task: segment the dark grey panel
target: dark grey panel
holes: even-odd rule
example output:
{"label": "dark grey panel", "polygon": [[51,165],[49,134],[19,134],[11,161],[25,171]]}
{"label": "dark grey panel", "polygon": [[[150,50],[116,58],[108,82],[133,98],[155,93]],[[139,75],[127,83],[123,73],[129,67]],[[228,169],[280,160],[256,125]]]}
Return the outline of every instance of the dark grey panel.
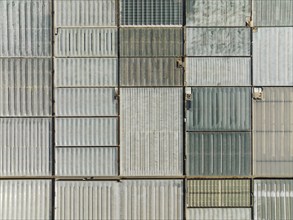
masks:
{"label": "dark grey panel", "polygon": [[182,28],[120,28],[120,55],[123,57],[130,57],[134,56],[139,57],[156,57],[160,56],[165,57],[181,57],[183,50],[183,43]]}
{"label": "dark grey panel", "polygon": [[188,150],[187,155],[187,174],[193,176],[197,175],[202,176],[246,176],[250,175],[251,163],[251,137],[250,133],[246,132],[225,133],[198,133],[188,132],[187,135]]}
{"label": "dark grey panel", "polygon": [[187,110],[187,131],[206,131],[204,130],[212,131],[239,131],[248,130],[250,129],[251,109],[250,110],[251,102],[251,93],[250,88],[238,87],[216,88],[218,87],[205,88],[201,88],[193,87],[192,90],[190,105],[190,109]]}

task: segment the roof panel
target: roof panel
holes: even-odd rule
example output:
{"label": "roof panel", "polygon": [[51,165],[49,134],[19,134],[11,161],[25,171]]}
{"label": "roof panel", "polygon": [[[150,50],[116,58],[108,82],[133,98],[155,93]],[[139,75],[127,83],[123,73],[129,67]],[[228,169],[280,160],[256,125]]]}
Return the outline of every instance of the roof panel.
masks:
{"label": "roof panel", "polygon": [[121,57],[181,57],[183,50],[183,36],[181,28],[120,28],[120,53]]}
{"label": "roof panel", "polygon": [[239,132],[221,133],[223,132],[211,133],[201,133],[187,132],[187,174],[193,176],[197,175],[200,176],[248,176],[251,172],[251,137],[250,133]]}
{"label": "roof panel", "polygon": [[22,220],[31,219],[38,219],[43,220],[52,218],[51,208],[52,190],[52,185],[50,180],[0,180],[0,204],[1,210],[0,215],[0,219],[24,219]]}
{"label": "roof panel", "polygon": [[37,58],[31,59],[25,59],[5,58],[0,60],[0,78],[1,82],[0,93],[0,116],[50,116],[52,111],[52,74],[51,59],[41,59]]}
{"label": "roof panel", "polygon": [[200,87],[192,87],[191,92],[191,105],[187,112],[187,131],[242,131],[250,129],[251,109],[251,93],[250,88],[238,87],[219,88],[215,87]]}
{"label": "roof panel", "polygon": [[280,87],[276,88],[272,87],[265,87],[263,90],[264,99],[259,101],[253,100],[253,124],[254,132],[253,130],[254,139],[254,175],[259,176],[293,176],[293,118],[293,88],[289,87]]}
{"label": "roof panel", "polygon": [[188,188],[187,197],[187,203],[188,207],[250,207],[250,180],[189,180],[187,183],[187,190]]}
{"label": "roof panel", "polygon": [[55,130],[56,146],[117,146],[117,118],[56,118],[55,122]]}
{"label": "roof panel", "polygon": [[51,156],[52,128],[52,123],[51,119],[31,118],[0,118],[0,125],[0,175],[3,176],[46,176],[51,175],[51,166],[52,160]]}
{"label": "roof panel", "polygon": [[138,176],[143,175],[147,176],[152,175],[178,175],[182,174],[183,134],[183,126],[182,117],[183,113],[182,104],[182,89],[178,88],[122,88],[120,91],[121,115],[120,123],[121,153],[121,173],[124,175]]}
{"label": "roof panel", "polygon": [[55,53],[56,57],[117,57],[117,28],[58,28],[55,37]]}
{"label": "roof panel", "polygon": [[135,0],[120,0],[120,19],[121,25],[181,25],[183,17],[182,14],[182,0],[143,0],[139,1]]}
{"label": "roof panel", "polygon": [[0,39],[0,57],[18,57],[22,56],[27,57],[37,56],[42,57],[46,57],[51,56],[52,48],[52,33],[51,22],[52,18],[51,7],[51,0],[20,0],[15,1],[7,0],[0,0],[0,15],[1,13],[0,28],[1,32]]}
{"label": "roof panel", "polygon": [[186,28],[186,55],[189,56],[251,56],[251,43],[250,28]]}
{"label": "roof panel", "polygon": [[87,26],[116,26],[115,0],[86,0],[88,1],[80,0],[55,0],[54,7],[55,5],[55,12],[54,16],[55,20],[55,27],[66,27]]}
{"label": "roof panel", "polygon": [[117,100],[115,99],[116,93],[114,88],[56,88],[55,91],[55,111],[57,116],[117,116]]}
{"label": "roof panel", "polygon": [[55,82],[54,86],[59,87],[104,87],[109,86],[113,87],[118,85],[118,59],[116,58],[62,58],[56,58],[54,61],[55,68],[54,66],[55,74],[54,76]]}
{"label": "roof panel", "polygon": [[56,158],[56,175],[63,176],[113,176],[118,174],[117,168],[118,168],[117,164],[118,158],[117,152],[117,148],[113,147],[90,147],[92,148],[84,147],[80,148],[76,147],[69,148],[56,148],[55,152]]}
{"label": "roof panel", "polygon": [[[258,28],[256,33],[255,31],[253,34],[253,84],[259,86],[292,86],[293,84],[293,27],[276,27],[274,28]],[[292,2],[292,8],[293,6],[293,0]]]}
{"label": "roof panel", "polygon": [[177,66],[177,62],[180,62],[175,58],[120,58],[120,85],[123,86],[179,86],[183,84],[183,69]]}
{"label": "roof panel", "polygon": [[204,27],[213,26],[239,26],[246,27],[246,21],[250,18],[251,14],[251,4],[249,0],[226,0],[222,1],[208,0],[188,0],[186,8],[186,20],[187,26],[206,26]]}
{"label": "roof panel", "polygon": [[223,58],[191,57],[186,57],[186,71],[187,85],[190,86],[251,86],[251,58],[235,58],[227,57]]}
{"label": "roof panel", "polygon": [[187,211],[187,220],[251,220],[251,209],[247,208],[188,208]]}
{"label": "roof panel", "polygon": [[254,183],[254,220],[267,219],[293,219],[293,180],[255,180]]}
{"label": "roof panel", "polygon": [[293,24],[293,1],[291,0],[252,0],[253,8],[252,12],[253,24],[256,26],[292,26]]}

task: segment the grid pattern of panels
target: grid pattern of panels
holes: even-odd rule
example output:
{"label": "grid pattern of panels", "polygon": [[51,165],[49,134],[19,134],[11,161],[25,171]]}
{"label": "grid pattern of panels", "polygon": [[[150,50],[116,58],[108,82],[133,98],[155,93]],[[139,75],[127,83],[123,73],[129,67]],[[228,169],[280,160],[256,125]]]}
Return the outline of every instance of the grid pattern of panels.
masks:
{"label": "grid pattern of panels", "polygon": [[[58,28],[55,37],[54,54],[56,58],[54,64],[56,69],[54,89],[55,105],[55,115],[59,118],[55,119],[55,156],[56,176],[73,176],[88,177],[99,176],[114,176],[118,175],[118,109],[117,91],[118,79],[118,34],[116,18],[116,2],[112,0],[83,1],[75,0],[56,0],[54,5],[56,14],[54,26]],[[96,215],[83,216],[90,219]],[[61,215],[60,218],[66,218],[66,215]],[[98,217],[105,217],[108,215],[102,215]]]}
{"label": "grid pattern of panels", "polygon": [[[50,200],[52,200],[51,193],[51,181],[41,180],[32,181],[20,180],[2,180],[2,178],[48,178],[54,173],[53,158],[53,134],[54,124],[52,119],[53,109],[53,99],[52,80],[53,76],[52,57],[52,25],[51,0],[2,0],[0,4],[0,58],[0,158],[1,162],[0,169],[0,196],[0,219],[46,219],[50,218],[51,209]],[[17,207],[14,211],[10,207]]]}
{"label": "grid pattern of panels", "polygon": [[293,0],[1,0],[0,8],[0,219],[204,219],[292,219],[292,205],[293,147],[293,76]]}

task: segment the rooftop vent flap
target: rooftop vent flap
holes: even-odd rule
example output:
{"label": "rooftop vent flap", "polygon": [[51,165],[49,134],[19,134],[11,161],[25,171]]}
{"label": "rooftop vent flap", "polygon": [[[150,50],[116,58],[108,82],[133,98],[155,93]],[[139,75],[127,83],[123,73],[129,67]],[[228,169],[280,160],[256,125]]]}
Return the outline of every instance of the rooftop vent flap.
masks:
{"label": "rooftop vent flap", "polygon": [[186,104],[185,102],[186,106],[186,110],[189,110],[191,107],[191,102],[192,98],[191,87],[187,87],[185,91],[185,100]]}
{"label": "rooftop vent flap", "polygon": [[253,99],[256,100],[264,100],[263,92],[263,88],[254,88],[253,91]]}

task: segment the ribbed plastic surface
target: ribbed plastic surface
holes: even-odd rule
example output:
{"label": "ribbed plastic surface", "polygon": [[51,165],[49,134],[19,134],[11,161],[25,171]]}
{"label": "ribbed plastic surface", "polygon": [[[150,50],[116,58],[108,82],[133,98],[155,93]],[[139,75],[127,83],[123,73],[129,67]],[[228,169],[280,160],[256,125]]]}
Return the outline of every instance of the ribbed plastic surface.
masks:
{"label": "ribbed plastic surface", "polygon": [[113,86],[113,87],[118,85],[118,62],[117,58],[63,58],[58,58],[54,60],[55,68],[55,73],[54,78],[56,87],[88,87],[109,86]]}
{"label": "ribbed plastic surface", "polygon": [[183,134],[183,126],[182,117],[183,113],[182,104],[182,89],[178,88],[132,88],[126,89],[122,88],[120,91],[121,115],[120,121],[121,155],[121,173],[124,175],[178,175],[182,174]]}
{"label": "ribbed plastic surface", "polygon": [[117,57],[117,28],[58,28],[55,37],[55,56],[58,57]]}
{"label": "ribbed plastic surface", "polygon": [[110,176],[117,175],[117,159],[118,157],[117,152],[117,148],[111,147],[100,147],[92,148],[84,147],[80,148],[76,147],[69,148],[56,148],[55,152],[56,158],[56,175],[63,176]]}
{"label": "ribbed plastic surface", "polygon": [[186,55],[189,56],[250,56],[251,46],[250,28],[186,28]]}
{"label": "ribbed plastic surface", "polygon": [[115,219],[119,219],[119,183],[116,182],[104,181],[56,181],[55,206],[55,219],[83,219],[102,220],[106,219],[110,220]]}
{"label": "ribbed plastic surface", "polygon": [[56,88],[55,91],[55,98],[56,102],[55,105],[56,109],[55,111],[57,116],[113,116],[117,115],[117,101],[115,98],[115,88]]}
{"label": "ribbed plastic surface", "polygon": [[254,26],[293,26],[293,1],[291,0],[252,0],[253,8],[252,14],[253,22]]}
{"label": "ribbed plastic surface", "polygon": [[251,165],[251,137],[250,133],[237,132],[233,133],[198,133],[189,132],[187,135],[187,174],[193,176],[193,175],[206,176],[247,176],[251,173],[250,169]]}
{"label": "ribbed plastic surface", "polygon": [[183,16],[182,15],[182,0],[143,0],[139,1],[135,0],[120,0],[120,7],[121,25],[181,25]]}
{"label": "ribbed plastic surface", "polygon": [[[253,32],[253,73],[254,85],[265,86],[293,86],[293,27],[276,27],[274,28],[258,28],[257,32]],[[293,0],[292,3],[293,8]],[[293,16],[292,21],[293,23]]]}
{"label": "ribbed plastic surface", "polygon": [[257,176],[292,176],[293,174],[293,114],[293,87],[273,88],[265,87],[263,90],[264,100],[260,101],[253,101],[253,110],[254,146],[254,174]]}
{"label": "ribbed plastic surface", "polygon": [[51,35],[52,37],[51,26],[51,0],[0,0],[0,15],[1,13],[0,28],[1,32],[0,37],[0,57],[35,56],[50,56],[52,48]]}
{"label": "ribbed plastic surface", "polygon": [[254,183],[254,220],[273,219],[293,219],[293,180],[255,180]]}
{"label": "ribbed plastic surface", "polygon": [[247,208],[191,208],[187,209],[187,220],[251,220],[251,209]]}
{"label": "ribbed plastic surface", "polygon": [[179,86],[183,84],[183,69],[178,67],[176,58],[121,58],[120,61],[120,85],[123,86]]}
{"label": "ribbed plastic surface", "polygon": [[3,176],[47,176],[51,174],[51,129],[52,131],[51,123],[51,119],[13,118],[0,118],[0,125],[0,175]]}
{"label": "ribbed plastic surface", "polygon": [[52,74],[51,59],[11,59],[5,58],[0,60],[0,80],[1,84],[0,89],[0,116],[47,116],[51,115],[51,95],[52,91],[51,87],[52,79]]}
{"label": "ribbed plastic surface", "polygon": [[250,206],[250,180],[189,180],[187,183],[187,190],[188,188],[187,197],[187,203],[188,207],[246,207]]}
{"label": "ribbed plastic surface", "polygon": [[213,58],[187,57],[186,60],[186,69],[187,85],[190,86],[247,86],[251,85],[251,58]]}
{"label": "ribbed plastic surface", "polygon": [[183,219],[183,181],[179,180],[124,180],[120,182],[100,181],[57,181],[56,186],[55,215],[56,219],[126,219],[151,219],[155,220],[160,219]]}
{"label": "ribbed plastic surface", "polygon": [[250,88],[237,87],[225,88],[202,88],[192,87],[191,107],[187,112],[187,130],[190,131],[235,131],[239,131],[250,130],[251,109],[250,111],[251,103],[251,92]]}
{"label": "ribbed plastic surface", "polygon": [[245,27],[247,19],[251,16],[250,11],[251,13],[251,4],[250,0],[226,0],[222,1],[212,0],[188,0],[186,8],[186,20],[187,26],[206,26],[204,27],[213,26],[240,26]]}
{"label": "ribbed plastic surface", "polygon": [[91,26],[116,26],[115,0],[55,0],[54,7],[55,5],[55,26],[57,27]]}
{"label": "ribbed plastic surface", "polygon": [[41,219],[46,220],[52,218],[51,207],[51,202],[52,198],[51,193],[51,180],[0,180],[0,205],[1,209],[0,214],[0,219],[6,220],[10,219],[12,220],[21,219],[25,220],[30,219]]}
{"label": "ribbed plastic surface", "polygon": [[183,39],[182,30],[181,28],[120,28],[120,55],[123,57],[133,56],[138,57],[156,57],[160,56],[165,57],[178,57],[182,56],[183,49],[183,45],[182,43]]}
{"label": "ribbed plastic surface", "polygon": [[56,146],[113,146],[117,145],[117,118],[56,118],[55,130]]}
{"label": "ribbed plastic surface", "polygon": [[121,183],[120,195],[121,199],[120,204],[120,213],[121,211],[120,219],[127,220],[131,219],[135,220],[140,219],[150,219],[154,220],[163,219],[167,220],[174,219],[183,219],[183,180],[126,180]]}

